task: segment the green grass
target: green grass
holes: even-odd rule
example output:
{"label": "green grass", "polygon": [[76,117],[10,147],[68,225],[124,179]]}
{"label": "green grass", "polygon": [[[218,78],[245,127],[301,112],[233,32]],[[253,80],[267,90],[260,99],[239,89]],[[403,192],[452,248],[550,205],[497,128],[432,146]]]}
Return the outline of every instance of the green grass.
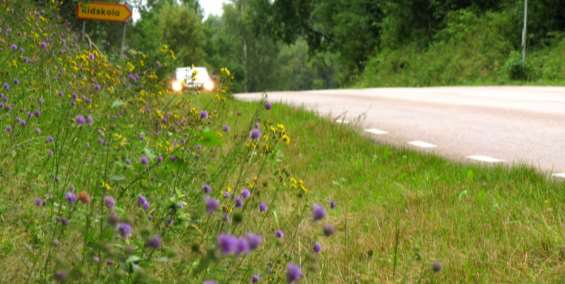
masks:
{"label": "green grass", "polygon": [[[272,119],[285,123],[291,131],[293,142],[286,155],[289,159],[287,166],[295,172],[302,173],[313,194],[320,199],[333,199],[337,201],[339,214],[344,217],[339,219],[339,242],[332,245],[331,252],[335,257],[328,265],[335,282],[415,282],[419,281],[500,283],[505,282],[565,282],[565,184],[551,180],[546,176],[526,167],[488,167],[452,162],[439,157],[376,143],[351,127],[337,125],[308,111],[275,105]],[[231,101],[228,107],[248,114],[256,106],[251,103]],[[442,272],[432,275],[431,265],[434,260],[442,262]]]}

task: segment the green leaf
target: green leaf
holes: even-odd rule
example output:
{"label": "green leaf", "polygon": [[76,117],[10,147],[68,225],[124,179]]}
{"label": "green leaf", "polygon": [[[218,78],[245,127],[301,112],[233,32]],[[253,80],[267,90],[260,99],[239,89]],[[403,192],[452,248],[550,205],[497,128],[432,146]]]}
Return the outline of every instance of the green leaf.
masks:
{"label": "green leaf", "polygon": [[112,103],[111,108],[117,108],[122,106],[125,105],[125,102],[121,101],[123,100],[117,99]]}

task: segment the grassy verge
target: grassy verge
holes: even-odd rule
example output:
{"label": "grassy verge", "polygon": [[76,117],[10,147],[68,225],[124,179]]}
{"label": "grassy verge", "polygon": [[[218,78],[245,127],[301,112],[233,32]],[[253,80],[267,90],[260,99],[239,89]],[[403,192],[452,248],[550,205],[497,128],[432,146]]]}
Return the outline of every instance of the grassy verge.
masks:
{"label": "grassy verge", "polygon": [[[337,125],[312,113],[297,109],[276,105],[273,112],[273,119],[283,122],[290,128],[293,141],[287,152],[288,166],[293,172],[302,173],[306,183],[315,189],[311,192],[320,199],[336,200],[339,213],[339,241],[332,245],[328,252],[335,257],[327,264],[336,282],[415,282],[419,281],[460,282],[557,282],[565,280],[565,184],[552,181],[533,170],[523,167],[509,168],[459,164],[434,156],[377,144],[348,127]],[[233,101],[229,101],[229,107],[248,114],[255,104]],[[439,273],[432,273],[432,263],[437,260],[443,268]]]}

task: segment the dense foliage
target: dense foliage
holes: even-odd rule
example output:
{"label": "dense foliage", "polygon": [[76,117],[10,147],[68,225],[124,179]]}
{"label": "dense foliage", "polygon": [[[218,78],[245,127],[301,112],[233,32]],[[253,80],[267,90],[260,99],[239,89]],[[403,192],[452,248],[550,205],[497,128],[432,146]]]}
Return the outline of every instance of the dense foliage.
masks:
{"label": "dense foliage", "polygon": [[[558,47],[564,39],[565,23],[565,0],[530,1],[528,16],[528,44],[531,60],[523,64],[519,58],[524,2],[507,0],[372,0],[233,0],[224,6],[224,15],[204,18],[197,0],[181,1],[163,0],[141,1],[130,0],[141,12],[140,20],[128,25],[128,47],[144,52],[157,61],[159,46],[166,43],[178,56],[176,66],[205,65],[217,73],[222,66],[229,66],[235,75],[235,90],[261,91],[281,89],[305,89],[338,87],[359,83],[363,85],[432,85],[480,83],[505,83],[517,80],[544,83],[562,83],[564,64],[553,59],[563,55]],[[87,30],[105,50],[118,50],[121,26],[104,23],[88,23]],[[65,0],[65,15],[78,30],[81,26],[69,13],[76,1]]]}

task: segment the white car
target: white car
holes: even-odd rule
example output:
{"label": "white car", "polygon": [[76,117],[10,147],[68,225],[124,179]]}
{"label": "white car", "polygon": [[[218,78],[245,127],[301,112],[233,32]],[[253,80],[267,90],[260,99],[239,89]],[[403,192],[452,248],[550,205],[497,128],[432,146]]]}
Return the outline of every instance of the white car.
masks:
{"label": "white car", "polygon": [[215,83],[210,77],[206,67],[182,67],[180,68],[176,68],[175,77],[172,83],[172,89],[177,92],[179,92],[185,89],[196,89],[198,90],[203,89],[207,91],[213,91],[215,87]]}

